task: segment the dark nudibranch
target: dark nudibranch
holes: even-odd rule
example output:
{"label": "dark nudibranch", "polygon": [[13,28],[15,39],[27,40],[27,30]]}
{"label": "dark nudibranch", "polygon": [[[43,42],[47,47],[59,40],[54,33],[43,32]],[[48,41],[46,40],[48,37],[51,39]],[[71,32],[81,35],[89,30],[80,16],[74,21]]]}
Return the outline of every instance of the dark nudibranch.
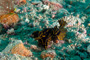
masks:
{"label": "dark nudibranch", "polygon": [[56,25],[54,28],[47,28],[40,31],[34,31],[31,35],[31,37],[35,39],[36,40],[38,40],[38,45],[39,45],[45,48],[46,49],[47,49],[47,45],[48,47],[50,41],[54,41],[55,43],[55,40],[59,39],[57,40],[63,40],[65,36],[67,31],[64,27],[67,23],[65,23],[67,22],[63,20],[65,19],[62,19],[58,20],[58,21],[60,25],[60,27],[58,29]]}

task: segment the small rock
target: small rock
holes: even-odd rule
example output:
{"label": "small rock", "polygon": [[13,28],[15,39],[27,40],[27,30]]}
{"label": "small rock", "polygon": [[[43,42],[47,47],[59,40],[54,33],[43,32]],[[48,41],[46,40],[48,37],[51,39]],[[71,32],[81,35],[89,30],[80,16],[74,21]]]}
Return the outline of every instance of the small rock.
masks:
{"label": "small rock", "polygon": [[36,49],[34,50],[38,49],[36,45],[31,45],[30,49],[31,48],[32,49]]}
{"label": "small rock", "polygon": [[58,44],[59,42],[59,40],[56,40],[55,43]]}
{"label": "small rock", "polygon": [[57,55],[56,54],[54,50],[46,50],[41,53],[41,56],[44,60],[44,58],[49,57],[53,58]]}
{"label": "small rock", "polygon": [[24,47],[23,43],[20,43],[18,44],[11,49],[11,53],[14,54],[18,54],[22,56],[32,56],[32,52],[28,50]]}
{"label": "small rock", "polygon": [[11,34],[15,33],[14,29],[12,28],[10,29],[8,29],[7,34]]}
{"label": "small rock", "polygon": [[0,16],[0,23],[5,27],[3,28],[7,28],[11,26],[15,26],[19,21],[19,16],[17,14],[13,13],[14,14],[8,14],[2,15],[2,19]]}

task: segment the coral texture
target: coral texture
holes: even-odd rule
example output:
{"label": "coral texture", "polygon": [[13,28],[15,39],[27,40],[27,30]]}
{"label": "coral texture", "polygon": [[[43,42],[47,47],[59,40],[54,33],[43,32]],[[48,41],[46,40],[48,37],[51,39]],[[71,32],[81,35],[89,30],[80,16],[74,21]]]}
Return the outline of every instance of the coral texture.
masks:
{"label": "coral texture", "polygon": [[14,54],[18,54],[22,56],[32,56],[32,52],[25,48],[23,44],[24,43],[20,43],[18,44],[11,49],[11,53]]}
{"label": "coral texture", "polygon": [[16,24],[19,20],[19,18],[17,14],[11,13],[13,14],[7,14],[0,16],[0,22],[1,24],[9,26],[9,25]]}
{"label": "coral texture", "polygon": [[46,50],[48,51],[43,51],[41,54],[41,56],[43,59],[47,57],[49,57],[54,58],[56,55],[55,51],[51,50]]}

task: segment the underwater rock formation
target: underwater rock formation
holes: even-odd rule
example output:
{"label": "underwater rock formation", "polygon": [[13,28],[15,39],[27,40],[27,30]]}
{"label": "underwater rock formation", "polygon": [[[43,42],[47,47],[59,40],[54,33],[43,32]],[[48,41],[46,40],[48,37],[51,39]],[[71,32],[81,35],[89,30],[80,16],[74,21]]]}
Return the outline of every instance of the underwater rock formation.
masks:
{"label": "underwater rock formation", "polygon": [[2,1],[0,0],[0,23],[3,24],[4,27],[6,28],[13,24],[16,24],[19,20],[19,19],[18,15],[14,13],[14,9],[15,11],[14,6],[15,0],[10,1],[12,0],[4,0]]}
{"label": "underwater rock formation", "polygon": [[66,23],[63,18],[60,20],[58,20],[58,21],[60,25],[59,29],[56,25],[54,28],[50,28],[44,29],[41,31],[36,31],[31,34],[31,37],[35,38],[35,40],[38,40],[38,44],[41,46],[42,46],[46,49],[47,49],[47,45],[48,47],[50,41],[54,41],[55,42],[57,40],[63,40],[65,36],[67,31],[64,27],[66,24]]}
{"label": "underwater rock formation", "polygon": [[0,60],[32,60],[32,58],[30,57],[21,56],[17,54],[12,54],[14,55],[10,54],[7,54],[0,52]]}
{"label": "underwater rock formation", "polygon": [[23,43],[20,43],[18,44],[11,49],[11,53],[14,54],[18,54],[22,56],[32,56],[32,52],[28,50],[24,47]]}
{"label": "underwater rock formation", "polygon": [[30,56],[28,57],[32,56],[32,52],[29,50],[24,46],[22,41],[21,40],[17,40],[13,38],[10,39],[12,40],[11,43],[7,44],[9,45],[7,46],[6,47],[2,52],[4,53],[17,54],[23,56],[27,56],[25,57]]}
{"label": "underwater rock formation", "polygon": [[47,57],[55,58],[54,57],[56,56],[56,52],[53,50],[46,50],[48,51],[44,50],[46,51],[42,51],[41,55],[41,59],[42,57],[43,59]]}
{"label": "underwater rock formation", "polygon": [[7,28],[8,27],[14,24],[15,25],[19,20],[19,18],[17,14],[13,13],[9,14],[1,15],[0,18],[0,23],[4,25],[3,26]]}

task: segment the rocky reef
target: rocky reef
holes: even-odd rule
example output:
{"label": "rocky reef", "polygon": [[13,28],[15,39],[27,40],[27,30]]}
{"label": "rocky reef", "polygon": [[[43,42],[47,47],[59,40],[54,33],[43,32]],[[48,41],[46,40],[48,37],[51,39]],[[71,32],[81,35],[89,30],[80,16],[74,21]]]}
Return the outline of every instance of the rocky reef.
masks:
{"label": "rocky reef", "polygon": [[[90,1],[88,0],[11,0],[13,1],[9,0],[0,0],[1,4],[0,2],[0,60],[90,60],[90,5]],[[4,4],[4,5],[2,4],[3,2]],[[30,36],[33,35],[35,36]]]}

